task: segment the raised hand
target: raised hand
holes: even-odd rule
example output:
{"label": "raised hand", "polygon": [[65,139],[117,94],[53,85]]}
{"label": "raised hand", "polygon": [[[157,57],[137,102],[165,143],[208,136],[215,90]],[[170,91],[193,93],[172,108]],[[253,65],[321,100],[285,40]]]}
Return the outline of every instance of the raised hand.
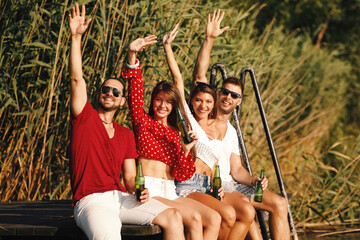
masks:
{"label": "raised hand", "polygon": [[225,31],[229,28],[229,26],[223,27],[225,28],[220,28],[220,25],[222,20],[225,13],[226,12],[219,13],[221,12],[219,8],[218,10],[214,10],[212,18],[210,18],[210,14],[208,14],[208,21],[206,29],[206,37],[215,38],[222,34]]}
{"label": "raised hand", "polygon": [[168,33],[163,36],[163,43],[164,47],[166,45],[171,45],[171,44],[175,38],[178,33],[177,27],[178,28],[180,24],[181,23],[177,23],[173,29]]}
{"label": "raised hand", "polygon": [[85,17],[86,13],[85,9],[85,5],[82,5],[82,10],[80,15],[80,11],[78,3],[75,3],[75,7],[72,8],[72,14],[69,14],[69,24],[72,37],[73,36],[77,36],[77,35],[81,36],[86,30],[88,27],[88,26],[92,19],[90,18],[85,21]]}
{"label": "raised hand", "polygon": [[144,50],[146,46],[153,44],[155,44],[157,42],[156,39],[157,37],[155,35],[151,35],[144,38],[139,38],[135,40],[130,44],[129,48],[129,52],[139,52]]}

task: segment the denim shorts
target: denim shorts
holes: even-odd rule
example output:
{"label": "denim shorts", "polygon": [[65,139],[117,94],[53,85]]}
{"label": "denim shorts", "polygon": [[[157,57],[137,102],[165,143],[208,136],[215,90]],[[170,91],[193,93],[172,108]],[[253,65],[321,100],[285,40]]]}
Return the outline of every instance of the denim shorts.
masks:
{"label": "denim shorts", "polygon": [[190,194],[196,192],[200,192],[210,194],[211,185],[210,182],[210,176],[207,176],[202,174],[194,173],[194,174],[189,180],[178,182],[180,181],[175,180],[176,188],[176,193],[181,197],[185,197]]}
{"label": "denim shorts", "polygon": [[223,181],[222,183],[225,192],[232,192],[237,191],[245,195],[250,199],[254,196],[255,192],[255,188],[253,187],[248,186],[244,184],[239,183],[235,181]]}

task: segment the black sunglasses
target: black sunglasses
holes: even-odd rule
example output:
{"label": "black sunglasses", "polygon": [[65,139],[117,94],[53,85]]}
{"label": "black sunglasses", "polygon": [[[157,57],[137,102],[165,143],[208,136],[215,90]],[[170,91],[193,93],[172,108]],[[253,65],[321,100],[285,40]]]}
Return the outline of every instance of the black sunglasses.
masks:
{"label": "black sunglasses", "polygon": [[213,90],[216,90],[216,86],[214,85],[203,82],[200,82],[198,81],[196,82],[197,86],[207,87]]}
{"label": "black sunglasses", "polygon": [[227,96],[230,92],[232,98],[236,99],[237,98],[241,97],[241,95],[235,92],[229,90],[225,88],[221,88],[222,95],[223,94]]}
{"label": "black sunglasses", "polygon": [[113,88],[109,86],[103,86],[101,90],[101,91],[103,94],[107,94],[112,88],[112,92],[114,96],[115,97],[119,97],[120,95],[120,90],[116,88]]}

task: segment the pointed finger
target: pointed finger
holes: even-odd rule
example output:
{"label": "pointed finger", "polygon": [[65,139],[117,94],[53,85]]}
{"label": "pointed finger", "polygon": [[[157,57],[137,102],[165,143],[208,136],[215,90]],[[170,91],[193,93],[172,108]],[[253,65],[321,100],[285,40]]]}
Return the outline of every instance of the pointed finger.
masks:
{"label": "pointed finger", "polygon": [[72,15],[72,19],[75,15],[75,7],[72,7],[72,14],[71,12]]}
{"label": "pointed finger", "polygon": [[148,41],[152,41],[158,37],[155,35],[151,35],[146,37],[143,39],[147,42]]}
{"label": "pointed finger", "polygon": [[179,23],[177,23],[173,29],[172,28],[171,34],[175,34],[173,33],[176,32],[179,25]]}
{"label": "pointed finger", "polygon": [[175,38],[179,31],[177,31],[173,34],[173,38]]}
{"label": "pointed finger", "polygon": [[80,15],[80,12],[78,3],[75,3],[75,14],[76,16]]}
{"label": "pointed finger", "polygon": [[208,23],[211,21],[210,16],[210,14],[208,14]]}
{"label": "pointed finger", "polygon": [[212,21],[214,21],[216,16],[216,10],[213,11]]}
{"label": "pointed finger", "polygon": [[144,44],[143,47],[143,51],[145,47],[146,46],[151,45],[157,43],[157,40],[152,40],[154,41],[149,41]]}
{"label": "pointed finger", "polygon": [[82,8],[81,17],[85,18],[86,14],[85,5],[82,5]]}
{"label": "pointed finger", "polygon": [[221,22],[224,16],[225,12],[222,12],[220,17],[218,21]]}
{"label": "pointed finger", "polygon": [[220,9],[217,9],[216,14],[216,18],[215,18],[217,22],[219,20],[220,16]]}

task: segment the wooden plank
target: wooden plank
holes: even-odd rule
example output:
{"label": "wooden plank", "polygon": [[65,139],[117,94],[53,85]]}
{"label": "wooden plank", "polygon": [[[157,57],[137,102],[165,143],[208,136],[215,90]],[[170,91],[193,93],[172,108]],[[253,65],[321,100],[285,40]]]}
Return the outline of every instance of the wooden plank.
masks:
{"label": "wooden plank", "polygon": [[[73,218],[73,209],[71,205],[71,200],[58,200],[54,201],[17,202],[7,203],[0,203],[0,236],[48,236],[61,237],[71,237],[71,239],[76,239],[85,236],[77,226]],[[127,225],[123,225],[121,232],[122,236],[135,236],[158,235],[162,232],[160,227],[156,225],[152,226]]]}

